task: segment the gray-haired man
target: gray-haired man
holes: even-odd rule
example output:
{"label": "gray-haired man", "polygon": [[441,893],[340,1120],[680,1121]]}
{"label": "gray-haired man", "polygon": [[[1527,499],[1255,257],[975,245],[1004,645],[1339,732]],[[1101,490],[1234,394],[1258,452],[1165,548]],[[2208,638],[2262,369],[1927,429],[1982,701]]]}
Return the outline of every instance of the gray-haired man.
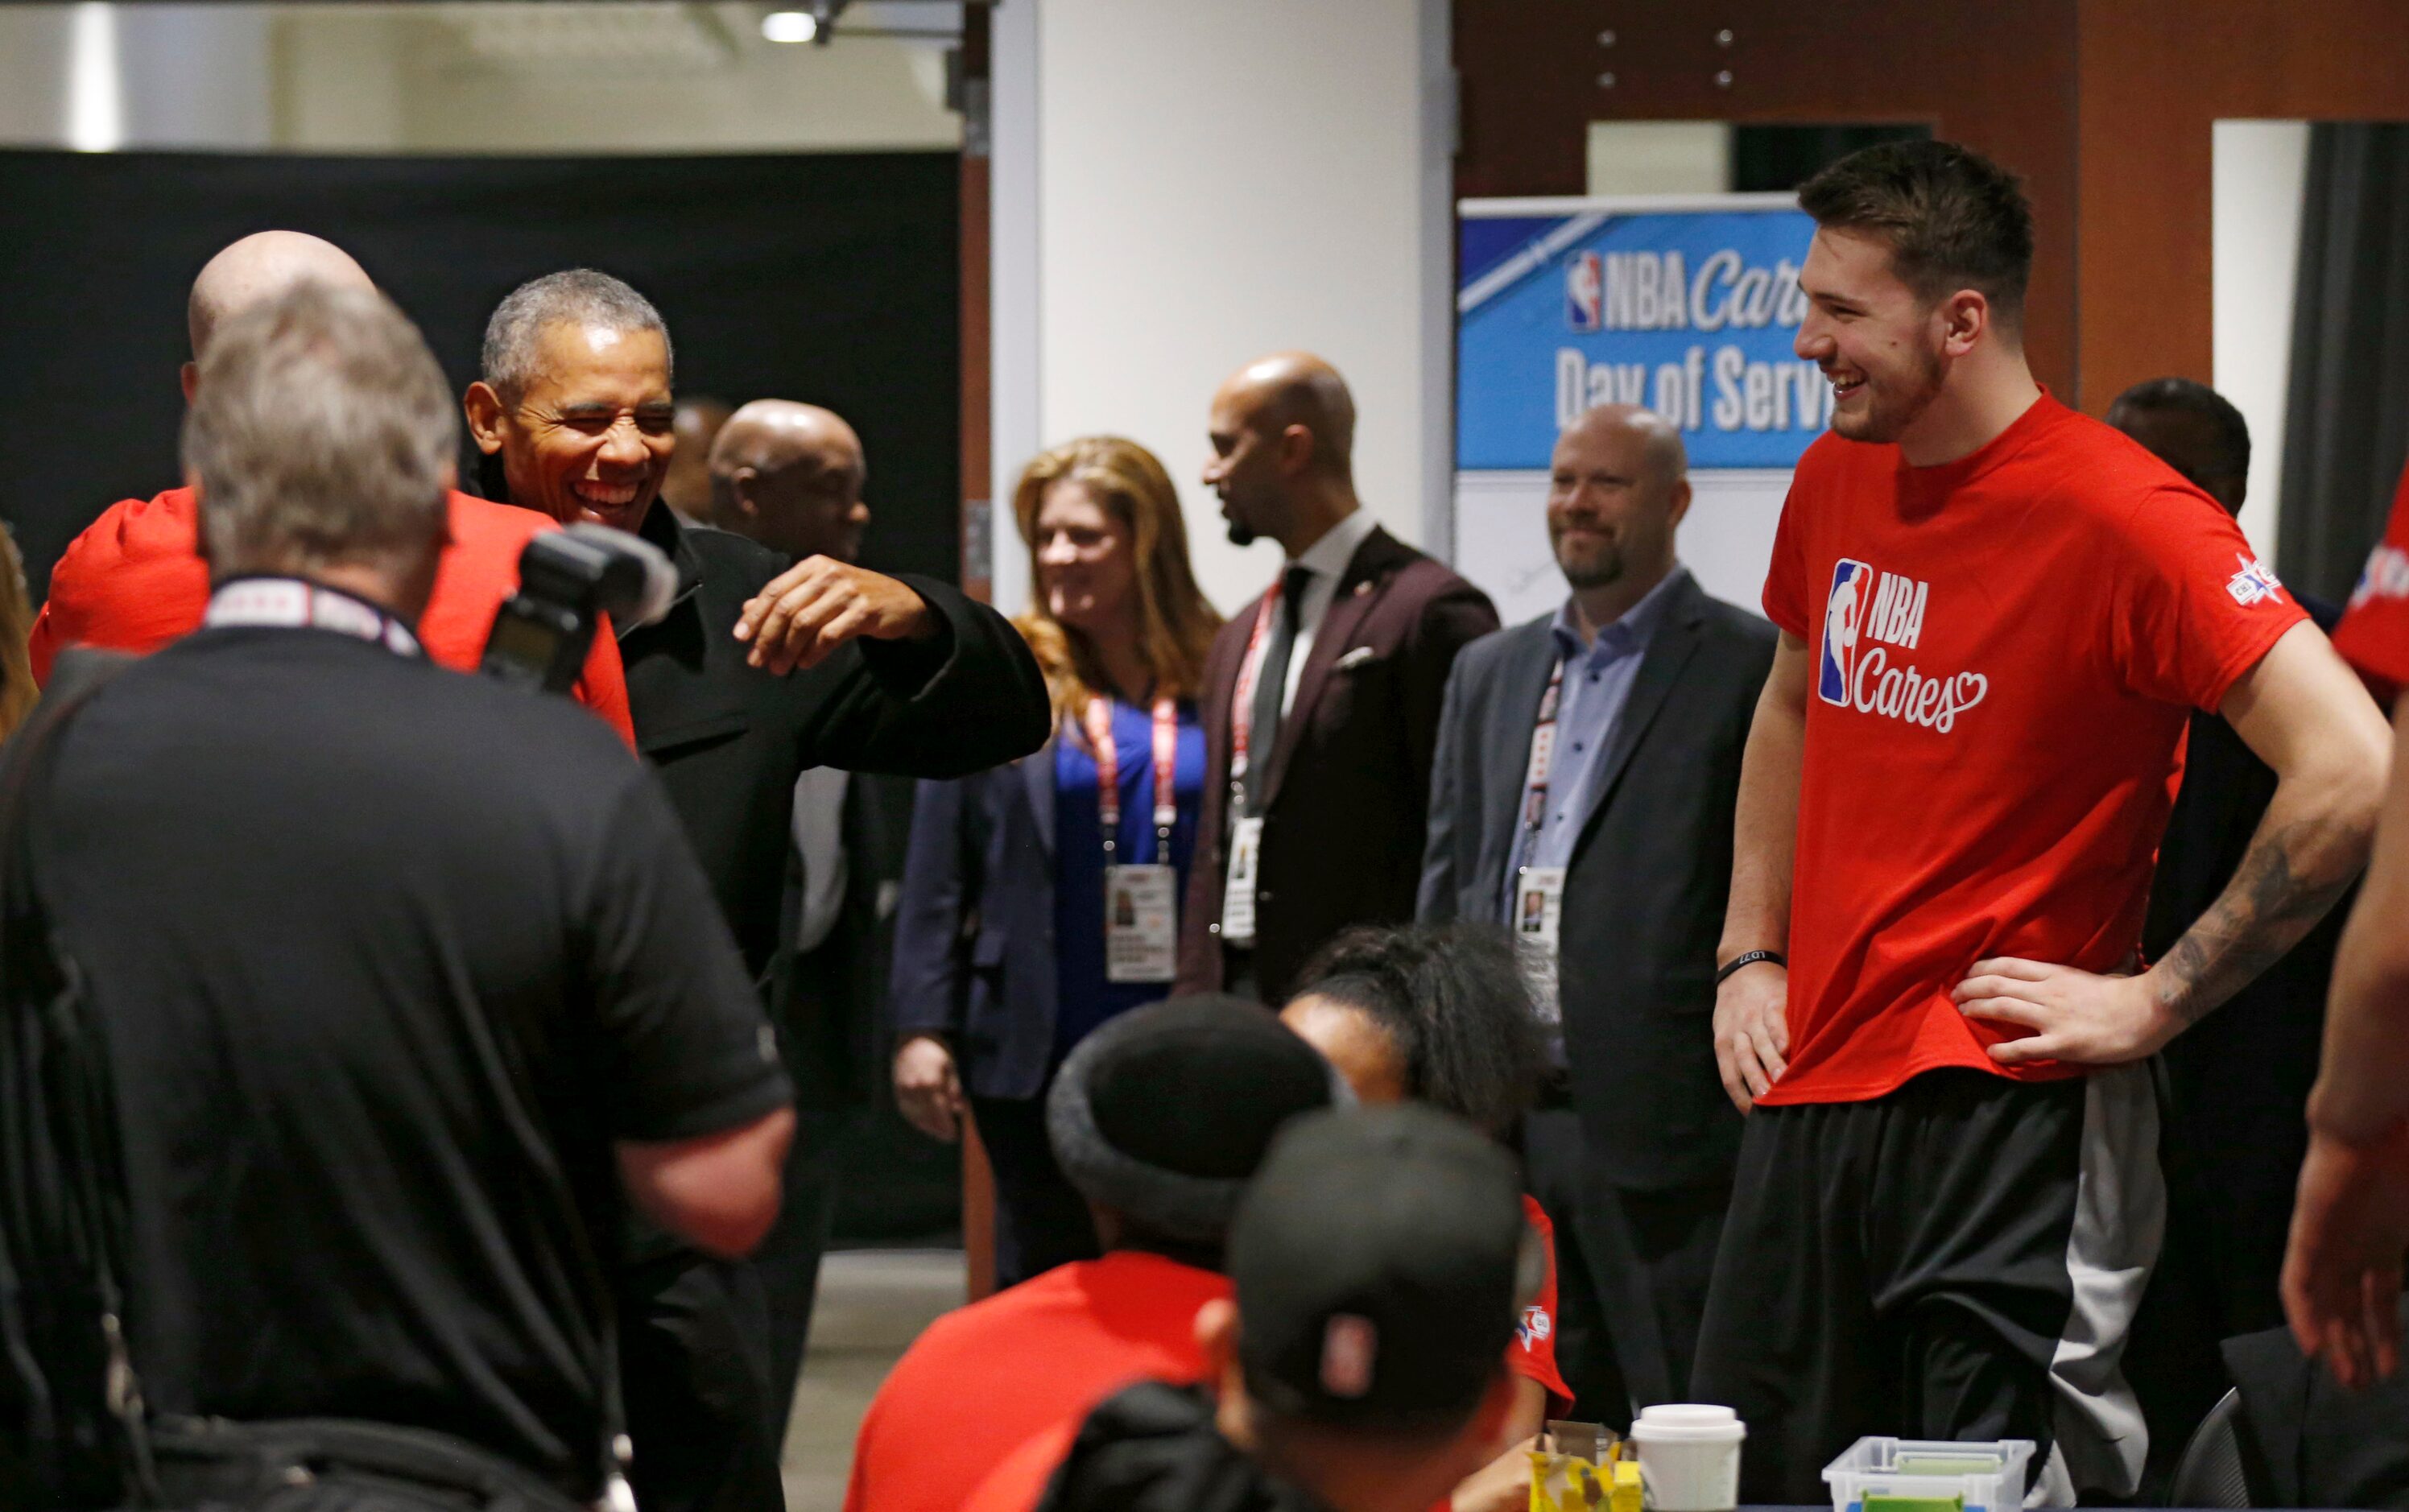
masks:
{"label": "gray-haired man", "polygon": [[246,1424],[277,1421],[305,1484],[374,1476],[356,1431],[347,1451],[305,1419],[343,1418],[451,1436],[455,1491],[533,1477],[529,1506],[590,1503],[605,1481],[609,1321],[587,1242],[629,1201],[685,1241],[727,1256],[749,1249],[774,1217],[790,1098],[744,972],[662,792],[605,727],[573,707],[436,668],[413,633],[442,548],[457,426],[439,367],[410,323],[374,294],[311,283],[233,317],[211,338],[183,440],[213,590],[202,628],[108,681],[58,733],[33,866],[60,942],[106,1030],[124,1152],[131,1361],[155,1413],[205,1420],[223,1456],[162,1461],[171,1505],[213,1503],[263,1468]]}
{"label": "gray-haired man", "polygon": [[[488,323],[481,379],[464,397],[470,430],[515,503],[640,534],[666,552],[680,569],[680,596],[662,621],[619,632],[639,748],[659,771],[757,982],[771,971],[793,914],[782,908],[795,782],[814,765],[942,779],[993,766],[1036,750],[1051,728],[1047,693],[1025,643],[1004,618],[934,580],[891,578],[823,555],[790,565],[786,556],[728,532],[685,527],[656,499],[674,446],[671,340],[660,314],[643,295],[611,275],[579,268],[537,279],[508,295]],[[770,1381],[765,1317],[756,1275],[654,1249],[621,1276],[628,1327],[629,1419],[638,1448],[636,1489],[648,1512],[782,1508],[775,1447],[792,1381]]]}

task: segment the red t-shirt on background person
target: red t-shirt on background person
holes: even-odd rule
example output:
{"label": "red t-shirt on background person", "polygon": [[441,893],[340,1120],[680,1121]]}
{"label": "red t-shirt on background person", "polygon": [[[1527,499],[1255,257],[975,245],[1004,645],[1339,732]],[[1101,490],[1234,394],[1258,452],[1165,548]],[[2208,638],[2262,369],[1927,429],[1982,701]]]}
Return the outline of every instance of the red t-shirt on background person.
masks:
{"label": "red t-shirt on background person", "polygon": [[2371,554],[2332,638],[2336,649],[2373,687],[2381,701],[2391,703],[2409,684],[2409,470],[2405,470],[2397,488],[2385,536]]}
{"label": "red t-shirt on background person", "polygon": [[2217,710],[2229,687],[2303,616],[2222,509],[2131,440],[2044,396],[1994,441],[1955,464],[1911,468],[1896,448],[1824,436],[1803,456],[1783,510],[1763,601],[1768,618],[1808,642],[1810,671],[1789,946],[1789,1066],[1760,1102],[1772,1104],[1873,1100],[1926,1071],[1956,1065],[2033,1081],[2080,1073],[2060,1062],[2002,1068],[1986,1048],[2024,1030],[1965,1018],[1950,995],[1978,959],[2012,956],[2109,973],[2132,961],[2189,709]]}
{"label": "red t-shirt on background person", "polygon": [[1230,1294],[1223,1275],[1141,1251],[1116,1250],[1096,1260],[1065,1264],[937,1319],[906,1351],[875,1394],[858,1431],[844,1505],[847,1512],[957,1512],[997,1465],[1026,1441],[1069,1423],[1074,1429],[1096,1404],[1124,1387],[1149,1378],[1193,1385],[1205,1369],[1195,1335],[1195,1317],[1205,1303]]}
{"label": "red t-shirt on background person", "polygon": [[1561,1375],[1556,1358],[1555,1340],[1558,1301],[1558,1279],[1552,1222],[1536,1199],[1525,1193],[1522,1199],[1526,1220],[1542,1239],[1546,1262],[1541,1289],[1532,1303],[1524,1309],[1507,1350],[1507,1365],[1516,1374],[1540,1384],[1549,1393],[1547,1416],[1563,1418],[1573,1405],[1574,1395]]}
{"label": "red t-shirt on background person", "polygon": [[[1190,1312],[1190,1356],[1184,1375],[1132,1375],[1095,1393],[1088,1404],[1042,1426],[988,1457],[987,1464],[952,1489],[953,1500],[893,1501],[885,1470],[873,1470],[876,1496],[864,1491],[862,1466],[872,1439],[867,1418],[857,1450],[853,1483],[846,1503],[847,1512],[885,1512],[889,1506],[957,1509],[960,1512],[1026,1512],[1034,1505],[1075,1436],[1089,1411],[1124,1386],[1147,1378],[1191,1384],[1203,1377],[1204,1361],[1192,1347],[1193,1308]],[[1563,1417],[1575,1400],[1557,1369],[1554,1342],[1558,1289],[1552,1223],[1537,1202],[1526,1193],[1522,1200],[1526,1219],[1542,1239],[1546,1263],[1541,1290],[1517,1321],[1515,1337],[1507,1344],[1506,1363],[1511,1372],[1541,1384],[1549,1392],[1548,1416]],[[997,1296],[1000,1300],[1081,1267],[1064,1266]],[[1230,1294],[1227,1279],[1213,1274],[1219,1286],[1195,1303]],[[904,1369],[901,1363],[879,1396],[882,1401]],[[937,1425],[924,1419],[918,1436],[924,1440]],[[893,1437],[900,1431],[883,1427],[881,1438]],[[923,1347],[916,1343],[907,1361]],[[922,1341],[935,1336],[940,1321]]]}
{"label": "red t-shirt on background person", "polygon": [[[29,647],[34,679],[46,684],[57,653],[73,644],[145,655],[199,626],[209,596],[208,571],[197,552],[198,506],[192,489],[177,487],[146,501],[128,499],[112,506],[73,540],[53,569],[49,595],[32,629]],[[452,541],[443,549],[432,595],[418,626],[418,636],[432,661],[458,671],[476,671],[497,609],[517,589],[519,554],[528,540],[555,524],[541,513],[454,492],[447,497]],[[634,741],[622,665],[614,638],[599,632],[572,694],[613,727],[632,748]]]}

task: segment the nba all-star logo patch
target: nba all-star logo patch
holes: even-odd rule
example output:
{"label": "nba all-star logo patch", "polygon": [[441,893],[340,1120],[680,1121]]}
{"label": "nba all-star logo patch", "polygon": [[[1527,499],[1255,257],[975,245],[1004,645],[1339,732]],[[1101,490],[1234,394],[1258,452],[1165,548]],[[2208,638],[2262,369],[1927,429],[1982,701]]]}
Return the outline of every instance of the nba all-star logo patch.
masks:
{"label": "nba all-star logo patch", "polygon": [[1532,1305],[1525,1308],[1516,1331],[1517,1337],[1526,1353],[1531,1352],[1537,1344],[1548,1339],[1552,1332],[1552,1318],[1545,1307],[1537,1305]]}
{"label": "nba all-star logo patch", "polygon": [[2262,560],[2235,553],[2240,569],[2228,580],[2227,590],[2238,604],[2247,607],[2268,600],[2282,601],[2281,583]]}
{"label": "nba all-star logo patch", "polygon": [[1948,733],[1960,714],[1982,702],[1987,693],[1987,678],[1979,672],[1926,673],[1907,657],[1919,644],[1930,605],[1930,583],[1901,573],[1879,570],[1863,560],[1842,557],[1834,564],[1818,649],[1816,688],[1824,702]]}

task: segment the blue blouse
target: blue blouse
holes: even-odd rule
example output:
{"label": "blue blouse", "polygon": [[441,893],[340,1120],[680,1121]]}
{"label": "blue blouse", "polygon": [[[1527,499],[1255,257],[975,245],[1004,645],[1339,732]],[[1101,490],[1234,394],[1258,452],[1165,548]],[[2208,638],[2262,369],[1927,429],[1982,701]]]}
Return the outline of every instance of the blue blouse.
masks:
{"label": "blue blouse", "polygon": [[[1057,1063],[1087,1034],[1118,1014],[1169,996],[1169,983],[1108,983],[1104,929],[1104,854],[1096,762],[1076,725],[1066,723],[1055,744],[1055,896],[1058,996],[1054,1057]],[[1116,855],[1123,865],[1161,862],[1155,822],[1152,705],[1114,698],[1112,715],[1120,802]],[[1191,700],[1177,705],[1178,733],[1174,770],[1177,817],[1172,832],[1170,863],[1175,867],[1183,906],[1205,775],[1205,742],[1197,707]]]}

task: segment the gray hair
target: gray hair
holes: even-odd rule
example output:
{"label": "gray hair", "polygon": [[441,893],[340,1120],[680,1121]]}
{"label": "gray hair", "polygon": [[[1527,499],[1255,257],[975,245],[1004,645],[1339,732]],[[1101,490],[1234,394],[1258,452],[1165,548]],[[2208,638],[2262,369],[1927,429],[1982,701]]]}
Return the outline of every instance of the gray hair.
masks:
{"label": "gray hair", "polygon": [[212,572],[286,571],[341,562],[409,570],[440,551],[446,526],[446,490],[457,444],[458,412],[441,371],[414,324],[380,294],[311,282],[236,314],[215,330],[200,361],[197,388],[181,434],[181,460],[200,487],[200,526]]}
{"label": "gray hair", "polygon": [[519,286],[498,306],[488,323],[481,353],[482,379],[508,403],[515,405],[536,375],[539,340],[546,327],[564,323],[624,331],[652,331],[661,336],[668,366],[673,375],[673,353],[666,324],[656,307],[634,288],[613,276],[587,267],[548,274]]}

